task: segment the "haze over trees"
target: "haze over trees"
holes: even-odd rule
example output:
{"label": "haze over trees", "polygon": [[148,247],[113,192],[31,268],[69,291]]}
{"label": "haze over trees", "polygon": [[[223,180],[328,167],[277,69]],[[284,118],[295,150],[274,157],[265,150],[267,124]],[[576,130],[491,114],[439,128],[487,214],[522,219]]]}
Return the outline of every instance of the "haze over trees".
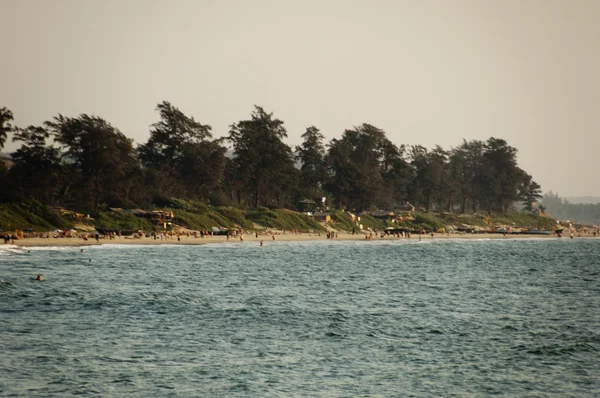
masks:
{"label": "haze over trees", "polygon": [[559,197],[559,195],[551,191],[546,193],[541,200],[543,210],[547,214],[556,219],[586,224],[600,225],[600,203],[571,203],[569,200]]}
{"label": "haze over trees", "polygon": [[284,122],[257,105],[247,119],[232,123],[228,137],[213,139],[210,125],[197,121],[168,102],[157,104],[158,120],[150,126],[148,141],[136,147],[131,139],[101,117],[84,114],[74,117],[58,115],[40,126],[16,127],[12,125],[13,115],[9,109],[0,107],[0,148],[8,138],[22,145],[12,155],[13,167],[0,170],[0,200],[6,202],[34,199],[44,204],[62,206],[92,215],[108,207],[161,207],[172,197],[241,208],[274,207],[295,209],[299,200],[310,199],[318,203],[326,196],[328,205],[357,212],[376,209],[393,210],[413,205],[426,211],[451,212],[505,212],[521,201],[528,212],[534,209],[541,195],[541,187],[516,163],[517,150],[502,139],[491,137],[487,141],[467,140],[450,149],[399,145],[390,141],[382,129],[367,123],[346,129],[340,136],[327,142],[317,127],[308,126],[302,136],[303,142],[293,149],[286,143],[287,133]]}

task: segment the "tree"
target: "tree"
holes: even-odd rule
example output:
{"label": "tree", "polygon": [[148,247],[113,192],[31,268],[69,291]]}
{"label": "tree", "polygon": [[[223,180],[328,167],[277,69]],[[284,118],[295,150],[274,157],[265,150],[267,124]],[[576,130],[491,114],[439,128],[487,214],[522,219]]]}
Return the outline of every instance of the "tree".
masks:
{"label": "tree", "polygon": [[477,210],[478,201],[481,189],[481,178],[482,166],[484,161],[483,154],[485,145],[483,141],[475,140],[469,141],[463,140],[462,144],[451,150],[449,160],[450,172],[455,182],[457,190],[457,198],[460,203],[461,213],[465,213],[469,204],[475,214]]}
{"label": "tree", "polygon": [[525,210],[529,211],[533,211],[534,207],[537,203],[542,197],[541,187],[538,183],[533,180],[532,176],[524,172],[523,173],[522,180],[519,189],[519,196],[522,201]]}
{"label": "tree", "polygon": [[340,140],[335,139],[331,140],[326,160],[329,169],[330,177],[327,189],[333,194],[340,207],[345,207],[350,209],[363,210],[378,206],[384,206],[392,200],[389,196],[385,197],[384,179],[383,174],[390,172],[398,159],[398,149],[387,139],[384,131],[369,124],[363,124],[351,130],[346,130]]}
{"label": "tree", "polygon": [[380,166],[380,171],[383,181],[383,192],[381,196],[381,205],[387,209],[399,206],[407,201],[408,197],[408,191],[411,175],[411,170],[410,166],[404,157],[405,150],[405,146],[398,147],[388,140],[384,140],[381,145],[382,156]]}
{"label": "tree", "polygon": [[177,163],[180,177],[187,188],[189,193],[195,198],[205,199],[209,196],[210,192],[220,184],[224,173],[226,148],[220,144],[220,140],[191,143],[184,147],[180,158]]}
{"label": "tree", "polygon": [[444,209],[448,212],[452,212],[452,207],[458,190],[456,184],[456,182],[449,166],[449,153],[437,145],[429,154],[428,158],[432,176],[432,185],[433,197],[440,211]]}
{"label": "tree", "polygon": [[59,189],[62,168],[60,162],[59,150],[51,146],[46,146],[46,141],[50,135],[44,127],[36,126],[30,126],[24,129],[18,128],[12,140],[23,142],[22,146],[12,154],[13,166],[10,170],[10,181],[12,193],[18,193],[18,197],[22,199],[35,199],[44,204],[52,204]]}
{"label": "tree", "polygon": [[289,198],[293,190],[297,185],[297,170],[294,165],[291,148],[282,141],[288,136],[282,121],[273,117],[273,113],[266,113],[262,107],[256,106],[249,119],[240,121],[230,127],[229,141],[233,144],[233,171],[245,196],[249,198],[255,207],[273,204],[275,200],[279,205],[283,204],[285,197]]}
{"label": "tree", "polygon": [[161,120],[152,125],[149,140],[138,148],[139,157],[143,165],[150,170],[151,185],[159,195],[168,196],[186,196],[194,199],[206,198],[210,191],[221,182],[225,163],[225,149],[220,140],[211,140],[211,126],[202,124],[189,117],[168,102],[165,101],[157,105]]}
{"label": "tree", "polygon": [[0,110],[0,149],[3,148],[7,138],[7,134],[13,130],[13,126],[9,123],[13,120],[13,115],[12,111],[5,107],[1,107]]}
{"label": "tree", "polygon": [[522,171],[517,165],[516,158],[517,150],[507,144],[506,140],[490,137],[485,144],[485,149],[483,154],[484,162],[482,169],[482,200],[485,201],[488,213],[495,209],[505,213],[509,206],[518,199],[518,187],[523,175]]}
{"label": "tree", "polygon": [[302,194],[313,199],[322,196],[322,190],[326,175],[324,159],[325,155],[325,151],[323,143],[324,137],[315,126],[310,126],[302,136],[304,140],[302,145],[296,147],[297,154],[296,159],[301,162],[300,173],[300,182],[299,187]]}
{"label": "tree", "polygon": [[188,144],[204,142],[203,141],[212,137],[210,132],[211,126],[202,124],[195,121],[193,117],[189,117],[184,114],[178,108],[174,107],[166,100],[156,106],[156,109],[160,115],[161,120],[153,124],[148,142],[139,147],[139,157],[144,166],[158,169],[164,167],[171,169],[175,168],[177,160],[183,156],[183,151]]}
{"label": "tree", "polygon": [[430,152],[422,146],[412,146],[410,155],[411,161],[411,165],[414,169],[412,192],[412,198],[415,203],[422,203],[428,213],[431,210],[435,202],[443,198],[442,185],[445,175],[444,169],[446,165],[447,153],[438,146],[434,151]]}
{"label": "tree", "polygon": [[101,118],[84,114],[76,118],[65,117],[59,114],[53,121],[46,122],[46,126],[54,136],[56,142],[62,145],[64,152],[64,158],[72,176],[71,180],[76,193],[76,199],[79,206],[94,214],[98,212],[100,203],[105,201],[109,203],[120,204],[129,202],[129,195],[131,191],[133,177],[138,175],[138,163],[132,144],[132,140],[123,135],[120,131]]}
{"label": "tree", "polygon": [[354,208],[356,201],[354,198],[360,194],[361,187],[359,181],[361,177],[359,167],[351,159],[353,152],[355,149],[351,143],[347,140],[332,139],[329,144],[326,162],[330,175],[326,183],[325,188],[333,195],[335,204],[341,208]]}

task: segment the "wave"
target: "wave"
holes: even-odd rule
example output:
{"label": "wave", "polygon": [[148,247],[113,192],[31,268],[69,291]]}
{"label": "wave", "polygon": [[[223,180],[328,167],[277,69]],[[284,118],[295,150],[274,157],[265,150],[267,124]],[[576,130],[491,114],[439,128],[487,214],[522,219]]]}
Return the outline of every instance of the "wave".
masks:
{"label": "wave", "polygon": [[7,255],[18,254],[22,254],[27,252],[27,250],[19,246],[10,244],[7,244],[0,246],[0,256]]}

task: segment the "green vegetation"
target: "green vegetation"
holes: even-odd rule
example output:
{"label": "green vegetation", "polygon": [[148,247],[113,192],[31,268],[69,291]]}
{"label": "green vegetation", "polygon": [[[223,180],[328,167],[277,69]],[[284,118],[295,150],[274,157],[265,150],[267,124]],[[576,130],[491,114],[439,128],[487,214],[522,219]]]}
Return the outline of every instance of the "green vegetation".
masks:
{"label": "green vegetation", "polygon": [[100,228],[113,231],[122,230],[152,230],[152,225],[148,220],[134,216],[136,215],[114,211],[106,211],[99,213],[93,223],[94,227]]}
{"label": "green vegetation", "polygon": [[[436,231],[441,228],[445,228],[449,226],[459,227],[464,225],[486,229],[495,229],[496,227],[505,225],[523,228],[550,230],[556,226],[556,221],[551,218],[535,215],[523,212],[509,212],[494,214],[489,218],[489,225],[483,220],[488,217],[484,215],[460,215],[449,213],[436,214],[434,213],[416,213],[413,221],[392,222],[391,219],[385,221],[376,219],[365,213],[360,215],[360,224],[362,224],[364,229],[370,228],[380,230],[386,227],[393,227],[397,228],[402,227],[414,230]],[[350,218],[345,212],[339,211],[333,211],[332,216],[333,222],[329,223],[333,228],[346,231],[352,231],[353,224]]]}
{"label": "green vegetation", "polygon": [[[398,145],[390,141],[382,129],[365,123],[347,129],[327,144],[316,126],[307,127],[302,144],[293,150],[285,142],[287,131],[283,122],[257,105],[247,119],[233,123],[226,138],[213,139],[210,126],[195,120],[165,100],[157,105],[158,120],[150,126],[148,142],[135,147],[132,141],[102,117],[85,114],[74,117],[58,115],[38,126],[13,127],[13,113],[5,107],[0,108],[0,150],[8,137],[22,146],[11,154],[13,167],[0,169],[0,204],[0,227],[4,229],[20,227],[44,230],[70,227],[72,222],[48,206],[61,206],[93,216],[93,226],[108,229],[156,229],[149,221],[129,213],[109,211],[109,207],[173,210],[175,224],[198,230],[216,227],[253,229],[260,228],[323,230],[323,226],[308,216],[293,211],[301,198],[313,200],[316,208],[323,202],[333,208],[350,209],[359,215],[362,227],[380,230],[389,226],[402,226],[413,229],[437,230],[447,225],[468,225],[482,227],[501,225],[551,229],[555,221],[534,215],[544,207],[536,205],[541,195],[540,186],[517,163],[517,150],[502,139],[491,137],[485,141],[476,140],[466,141],[451,149]],[[368,212],[374,209],[399,209],[410,210],[416,219],[399,223],[370,216]],[[356,224],[346,212],[339,210],[332,212],[330,227],[348,231],[356,230]],[[597,207],[581,207],[576,210],[599,219]],[[525,212],[513,212],[517,202],[522,202]],[[231,156],[226,156],[227,144],[231,147]]]}
{"label": "green vegetation", "polygon": [[55,210],[47,206],[42,205],[37,202],[27,202],[23,203],[18,203],[0,204],[0,230],[5,231],[20,229],[30,228],[36,231],[49,231],[57,228],[66,229],[72,227],[72,223],[61,215]]}
{"label": "green vegetation", "polygon": [[345,212],[340,210],[336,210],[331,213],[331,220],[333,221],[328,224],[336,229],[340,230],[351,231],[355,228],[351,219]]}
{"label": "green vegetation", "polygon": [[284,209],[271,209],[260,207],[255,209],[249,210],[246,214],[246,218],[251,221],[264,227],[288,230],[296,229],[302,232],[308,232],[309,230],[318,231],[323,231],[325,230],[321,224],[304,214]]}
{"label": "green vegetation", "polygon": [[447,213],[442,214],[437,216],[441,219],[447,224],[456,225],[454,226],[465,225],[479,227],[486,227],[486,223],[483,221],[486,216],[464,215],[455,214]]}
{"label": "green vegetation", "polygon": [[[261,207],[244,211],[231,207],[207,205],[201,202],[170,199],[163,210],[174,212],[176,225],[198,230],[209,229],[215,227],[253,229],[260,228],[270,228],[286,230],[298,230],[302,232],[326,230],[323,225],[304,214],[284,209],[270,209]],[[152,230],[158,228],[145,219],[137,217],[133,214],[117,211],[101,211],[95,219],[90,222],[81,219],[77,224],[51,207],[33,201],[24,203],[0,204],[0,230],[6,231],[10,230],[30,228],[38,232],[60,229],[72,228],[82,223],[88,223],[94,227],[111,230]],[[525,212],[494,213],[488,220],[486,215],[459,215],[451,213],[416,213],[413,221],[393,222],[389,220],[377,219],[366,213],[360,213],[360,224],[366,229],[382,230],[387,227],[404,227],[414,230],[434,231],[451,225],[457,227],[466,225],[486,229],[493,229],[500,226],[512,226],[516,228],[525,228],[551,230],[557,225],[554,219]],[[337,230],[350,232],[357,227],[346,211],[336,210],[331,213],[331,220],[328,225]]]}
{"label": "green vegetation", "polygon": [[556,226],[556,220],[546,217],[529,214],[518,212],[510,212],[506,214],[498,214],[491,218],[491,223],[498,225],[505,225],[526,228],[550,230]]}
{"label": "green vegetation", "polygon": [[423,229],[429,231],[434,231],[440,228],[444,228],[446,224],[444,220],[431,214],[426,214],[420,213],[416,215],[414,223],[418,226],[418,229]]}
{"label": "green vegetation", "polygon": [[[0,150],[7,137],[22,145],[11,154],[13,164],[8,171],[0,173],[0,203],[17,203],[34,199],[44,204],[64,206],[96,218],[106,207],[150,209],[156,198],[172,198],[172,206],[190,214],[181,214],[187,224],[207,227],[214,223],[228,224],[224,219],[206,206],[233,206],[242,210],[262,207],[295,209],[299,199],[306,198],[322,204],[322,197],[330,207],[349,209],[358,213],[375,209],[394,209],[407,204],[426,211],[506,213],[521,201],[525,209],[531,212],[541,196],[540,186],[517,163],[517,150],[502,139],[491,137],[485,141],[465,141],[448,151],[438,146],[430,149],[417,145],[408,147],[391,142],[381,128],[364,123],[343,131],[340,138],[334,138],[327,144],[316,126],[310,126],[302,136],[304,142],[294,151],[285,143],[287,132],[284,122],[256,105],[249,118],[232,123],[227,138],[213,138],[210,125],[197,121],[165,100],[157,105],[158,120],[150,126],[148,141],[137,146],[106,119],[84,113],[73,118],[59,114],[39,126],[18,127],[12,125],[14,114],[5,107],[0,108]],[[385,222],[365,219],[361,224],[374,227]],[[436,226],[432,219],[420,221],[424,225]],[[231,147],[231,156],[226,156],[227,146]]]}
{"label": "green vegetation", "polygon": [[365,213],[361,213],[360,218],[360,224],[362,224],[364,229],[368,228],[380,230],[384,228],[385,228],[385,223]]}
{"label": "green vegetation", "polygon": [[221,206],[219,207],[214,207],[214,211],[221,215],[224,218],[228,220],[236,227],[241,227],[245,229],[253,229],[253,225],[252,222],[245,218],[245,213],[239,209],[232,207]]}
{"label": "green vegetation", "polygon": [[366,213],[362,213],[357,217],[360,217],[360,221],[357,219],[353,222],[350,216],[344,211],[340,210],[336,210],[331,213],[332,222],[329,223],[330,226],[335,229],[347,231],[358,230],[356,223],[361,224],[365,230],[370,228],[374,230],[376,229],[379,230],[385,228],[385,222],[379,220],[373,217]]}
{"label": "green vegetation", "polygon": [[175,223],[181,226],[184,226],[191,229],[202,230],[212,229],[213,227],[236,228],[253,229],[252,223],[245,219],[243,211],[235,208],[223,206],[211,206],[198,201],[188,201],[171,197],[167,202],[164,210],[169,210],[174,212],[175,216]]}

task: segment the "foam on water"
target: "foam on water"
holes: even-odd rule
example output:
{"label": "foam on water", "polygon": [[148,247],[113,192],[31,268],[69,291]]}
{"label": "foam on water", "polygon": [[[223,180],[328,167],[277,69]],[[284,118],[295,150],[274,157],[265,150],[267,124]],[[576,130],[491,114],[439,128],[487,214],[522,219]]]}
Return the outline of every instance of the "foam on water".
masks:
{"label": "foam on water", "polygon": [[7,256],[13,254],[20,254],[26,251],[19,246],[15,245],[7,244],[3,244],[5,245],[0,245],[0,256]]}

